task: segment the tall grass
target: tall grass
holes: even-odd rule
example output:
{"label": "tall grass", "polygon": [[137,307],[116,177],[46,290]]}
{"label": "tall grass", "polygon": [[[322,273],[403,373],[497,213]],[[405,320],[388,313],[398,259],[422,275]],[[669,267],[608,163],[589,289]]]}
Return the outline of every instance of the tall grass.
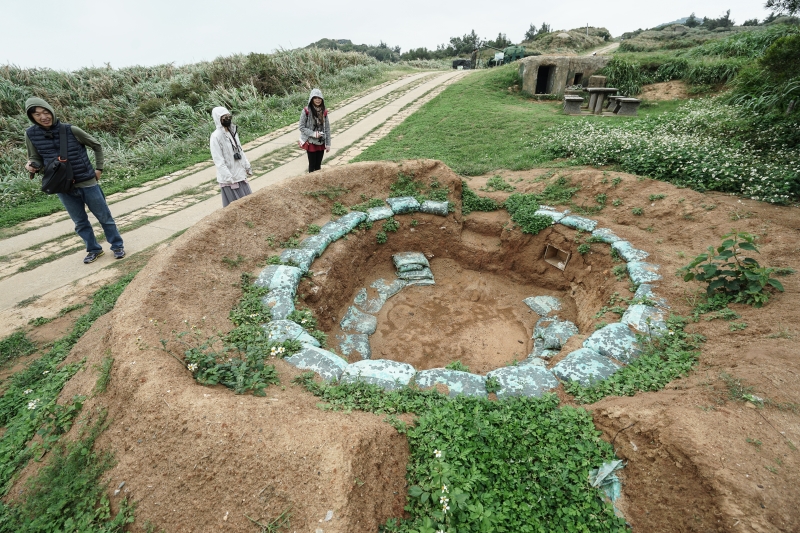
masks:
{"label": "tall grass", "polygon": [[105,158],[104,187],[109,193],[140,183],[142,173],[164,168],[169,171],[205,158],[209,133],[214,129],[209,110],[221,104],[231,109],[246,141],[292,122],[306,101],[309,88],[321,87],[329,103],[353,93],[354,89],[378,79],[397,65],[382,64],[364,54],[312,48],[265,54],[236,55],[180,67],[169,64],[150,67],[137,66],[122,69],[86,68],[71,73],[45,69],[23,69],[10,65],[0,67],[0,206],[2,210],[37,202],[45,206],[36,213],[22,213],[19,217],[0,220],[0,226],[61,209],[58,202],[46,197],[28,177],[23,168],[25,162],[24,131],[30,124],[23,110],[25,98],[38,95],[53,105],[60,119],[77,125],[98,138],[104,148]]}
{"label": "tall grass", "polygon": [[727,57],[736,57],[753,59],[762,56],[765,52],[777,39],[789,35],[800,34],[800,27],[790,24],[777,24],[758,31],[751,31],[735,34],[721,40],[708,42],[687,51],[686,56],[691,58],[712,56]]}

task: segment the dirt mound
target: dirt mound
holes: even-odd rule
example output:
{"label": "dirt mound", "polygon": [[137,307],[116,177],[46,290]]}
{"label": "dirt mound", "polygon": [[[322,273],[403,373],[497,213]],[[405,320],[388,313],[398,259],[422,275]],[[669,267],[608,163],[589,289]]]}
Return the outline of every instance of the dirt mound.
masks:
{"label": "dirt mound", "polygon": [[[379,416],[361,412],[339,413],[319,410],[316,399],[291,380],[300,372],[282,361],[275,361],[282,385],[269,387],[266,397],[238,396],[223,387],[200,387],[177,359],[184,351],[177,334],[203,338],[232,329],[227,315],[242,293],[237,286],[242,272],[259,273],[266,257],[278,253],[268,243],[285,241],[311,223],[320,224],[330,219],[331,201],[303,194],[337,187],[347,190],[335,200],[350,206],[370,197],[385,197],[399,170],[424,181],[434,176],[460,199],[461,179],[439,162],[363,163],[323,171],[262,190],[210,216],[159,252],[122,295],[113,312],[97,322],[72,353],[69,360],[87,359],[86,370],[72,378],[62,396],[90,395],[97,377],[96,365],[108,354],[116,358],[107,392],[86,402],[84,411],[107,407],[111,425],[97,442],[119,459],[106,478],[112,491],[125,481],[121,494],[138,501],[136,531],[143,531],[147,522],[167,531],[254,531],[250,518],[265,522],[289,509],[292,531],[372,532],[389,517],[403,516],[407,441]],[[792,339],[799,334],[796,304],[800,275],[783,278],[786,290],[761,310],[733,304],[747,328],[733,332],[725,320],[701,321],[690,328],[708,337],[697,371],[660,392],[604,400],[592,406],[596,422],[627,464],[620,506],[636,531],[793,531],[800,520],[798,481],[800,430],[797,351]],[[557,225],[534,237],[510,229],[505,212],[471,215],[462,221],[459,209],[445,218],[419,214],[399,216],[401,227],[383,246],[374,241],[380,224],[336,242],[312,265],[315,275],[300,285],[301,302],[314,310],[323,330],[332,333],[357,291],[377,276],[392,279],[391,253],[415,250],[429,255],[437,286],[406,288],[380,313],[376,345],[401,342],[431,360],[448,342],[426,349],[435,339],[451,339],[452,351],[431,365],[463,357],[481,370],[476,343],[493,343],[486,365],[499,365],[528,352],[533,320],[515,300],[532,289],[564,297],[583,338],[594,330],[595,314],[615,291],[628,297],[627,282],[614,279],[608,245],[592,244],[591,253],[579,255],[576,231]],[[781,208],[721,195],[702,194],[616,172],[582,169],[558,170],[582,188],[573,200],[579,205],[594,206],[597,194],[607,194],[608,207],[592,218],[649,253],[664,277],[659,291],[680,315],[688,313],[697,288],[671,275],[732,227],[760,235],[762,264],[799,268],[797,208]],[[729,399],[722,373],[741,379],[780,408],[753,409]],[[564,273],[540,261],[544,241],[574,252]],[[502,173],[521,192],[543,190],[542,170]],[[489,177],[470,179],[470,187],[477,190]],[[632,207],[642,207],[644,215],[633,215]],[[334,519],[320,523],[330,509]],[[500,200],[509,193],[489,193]]]}
{"label": "dirt mound", "polygon": [[674,80],[673,81],[663,82],[642,86],[641,92],[638,96],[640,99],[652,101],[673,100],[681,99],[682,100],[689,98],[688,88],[684,81]]}

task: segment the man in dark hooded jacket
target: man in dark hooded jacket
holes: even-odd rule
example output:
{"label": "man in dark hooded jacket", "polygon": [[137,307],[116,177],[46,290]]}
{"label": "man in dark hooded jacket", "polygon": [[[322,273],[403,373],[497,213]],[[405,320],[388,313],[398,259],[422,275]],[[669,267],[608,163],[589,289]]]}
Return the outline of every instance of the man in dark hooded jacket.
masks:
{"label": "man in dark hooded jacket", "polygon": [[[65,124],[66,128],[68,159],[73,170],[74,186],[69,193],[56,193],[75,224],[75,231],[85,242],[87,254],[83,262],[88,264],[93,262],[104,253],[102,247],[97,241],[93,229],[86,212],[87,207],[99,221],[116,260],[125,257],[123,241],[108,207],[105,197],[98,183],[101,176],[104,162],[102,148],[98,141],[76,126]],[[24,132],[29,161],[25,167],[28,172],[34,173],[42,170],[60,154],[60,123],[52,107],[42,98],[29,98],[25,104],[27,114],[33,125]],[[86,145],[93,149],[95,156],[96,169],[92,165],[87,153]]]}

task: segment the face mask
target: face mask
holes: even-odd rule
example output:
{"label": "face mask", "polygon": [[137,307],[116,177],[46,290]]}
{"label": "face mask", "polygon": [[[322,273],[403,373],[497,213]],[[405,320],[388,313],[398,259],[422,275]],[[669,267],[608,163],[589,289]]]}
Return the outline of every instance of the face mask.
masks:
{"label": "face mask", "polygon": [[232,119],[230,118],[226,118],[221,120],[221,125],[225,127],[229,127],[231,125],[232,121]]}

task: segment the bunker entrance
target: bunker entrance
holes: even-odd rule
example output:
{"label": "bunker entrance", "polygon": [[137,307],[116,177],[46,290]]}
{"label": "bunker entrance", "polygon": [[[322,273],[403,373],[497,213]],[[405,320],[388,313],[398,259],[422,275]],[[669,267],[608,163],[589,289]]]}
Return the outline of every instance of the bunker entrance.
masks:
{"label": "bunker entrance", "polygon": [[552,78],[555,67],[551,65],[543,65],[538,67],[537,74],[537,78],[535,90],[535,94],[547,94],[551,91],[552,85]]}

